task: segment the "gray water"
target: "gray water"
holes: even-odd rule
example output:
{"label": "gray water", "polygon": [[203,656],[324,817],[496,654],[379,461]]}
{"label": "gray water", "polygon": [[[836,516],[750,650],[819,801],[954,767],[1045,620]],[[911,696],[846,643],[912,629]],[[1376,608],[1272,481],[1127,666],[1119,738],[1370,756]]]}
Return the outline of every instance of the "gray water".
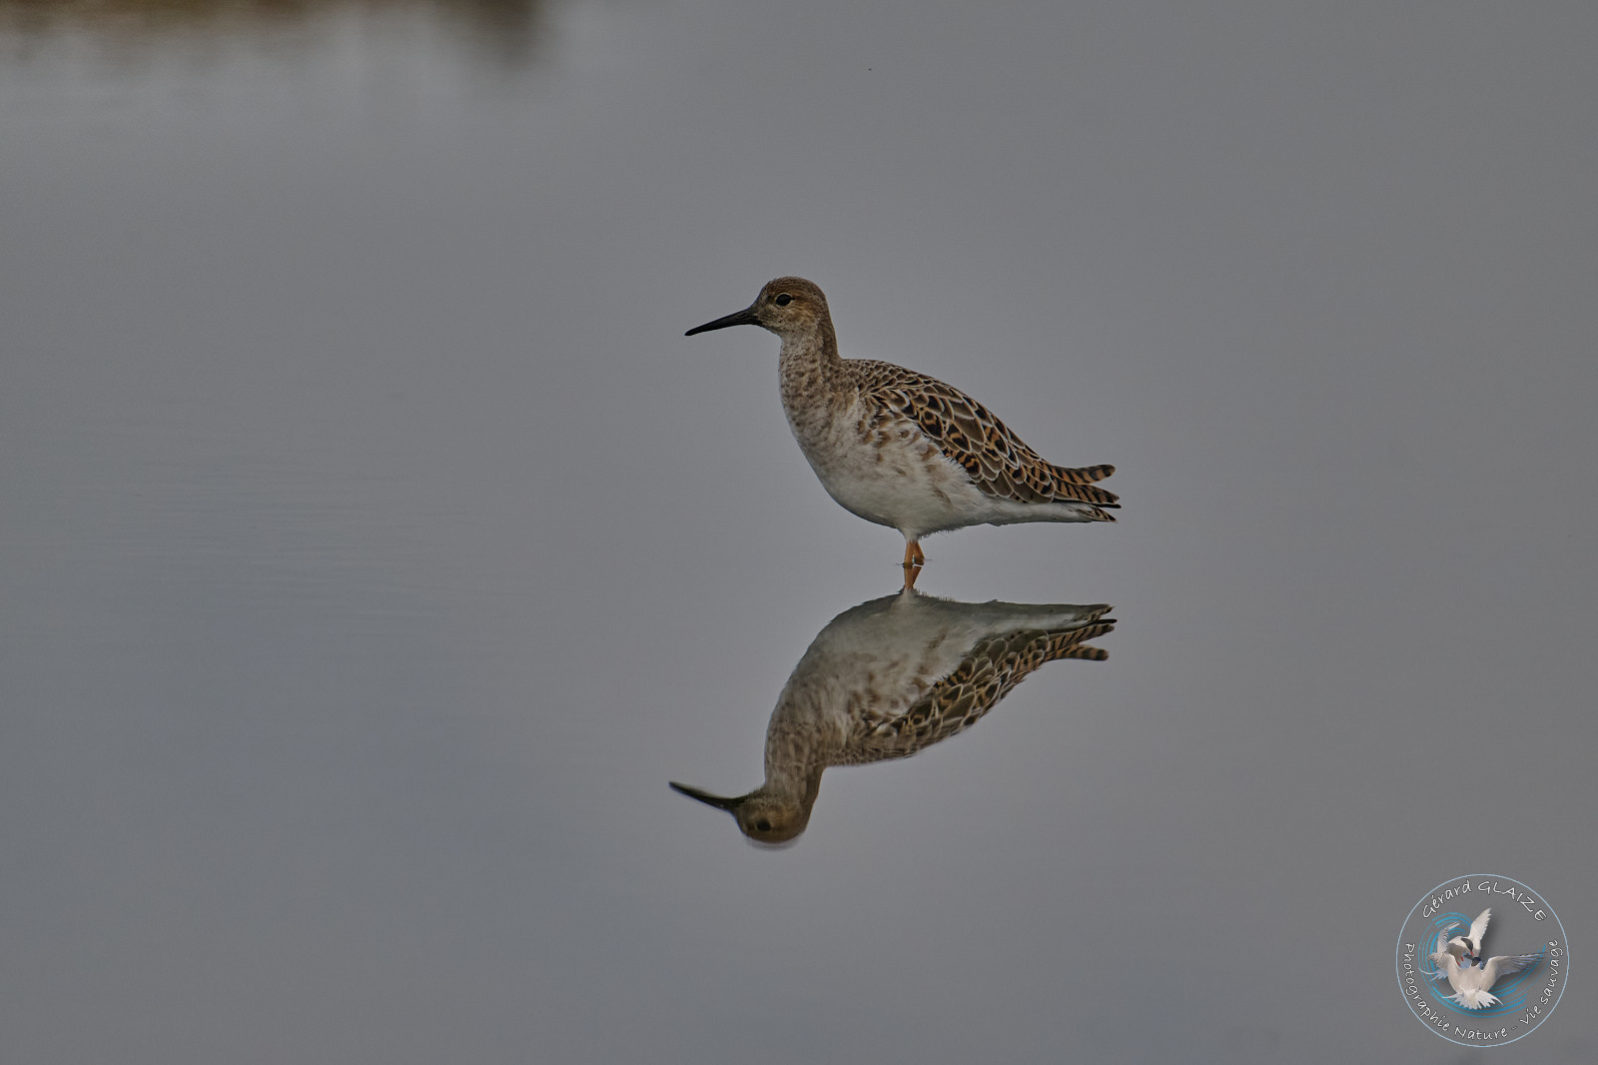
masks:
{"label": "gray water", "polygon": [[[1479,1061],[1406,1018],[1391,953],[1406,912],[1436,883],[1480,870],[1518,878],[1556,906],[1573,945],[1562,1009],[1511,1052],[1520,1063],[1592,1061],[1598,1048],[1585,956],[1595,929],[1593,657],[1598,134],[1592,5],[1393,10],[1392,6],[768,4],[720,2],[0,4],[0,846],[6,1062],[863,1061]],[[810,276],[827,290],[845,354],[897,360],[968,390],[1053,461],[1117,464],[1118,525],[975,528],[929,539],[922,592],[963,602],[1114,603],[1107,661],[1045,664],[967,732],[908,759],[829,770],[805,835],[776,852],[745,843],[729,818],[670,791],[671,779],[734,795],[759,783],[765,723],[791,670],[831,618],[899,587],[901,538],[832,504],[789,437],[777,399],[774,338],[751,328],[683,338],[784,272]]]}

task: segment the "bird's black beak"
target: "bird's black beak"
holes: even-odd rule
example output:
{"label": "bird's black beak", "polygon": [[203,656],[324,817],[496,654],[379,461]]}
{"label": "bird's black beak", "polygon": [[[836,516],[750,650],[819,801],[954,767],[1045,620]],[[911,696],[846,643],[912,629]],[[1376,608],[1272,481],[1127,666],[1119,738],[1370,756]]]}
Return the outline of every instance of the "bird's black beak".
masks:
{"label": "bird's black beak", "polygon": [[[674,782],[669,782],[671,788],[679,793],[716,808],[732,812],[738,804],[738,799],[713,795],[696,788]],[[715,327],[713,322],[710,327],[700,327],[701,329]]]}
{"label": "bird's black beak", "polygon": [[690,336],[709,331],[745,324],[758,324],[755,313],[756,308],[753,304],[748,307],[735,313],[703,324],[686,331],[685,336]]}

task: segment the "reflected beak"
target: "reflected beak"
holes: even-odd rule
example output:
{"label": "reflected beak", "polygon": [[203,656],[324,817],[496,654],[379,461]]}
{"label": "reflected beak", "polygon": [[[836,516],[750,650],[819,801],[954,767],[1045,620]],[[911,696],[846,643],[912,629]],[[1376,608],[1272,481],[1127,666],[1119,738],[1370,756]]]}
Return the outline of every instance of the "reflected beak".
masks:
{"label": "reflected beak", "polygon": [[[670,787],[682,794],[706,804],[725,811],[731,812],[738,803],[738,799],[718,796],[703,791],[699,789],[674,782],[670,782]],[[716,327],[714,322],[710,326],[700,327],[702,329]]]}
{"label": "reflected beak", "polygon": [[706,323],[688,330],[684,335],[691,336],[705,332],[739,325],[752,324],[758,324],[755,314],[755,304],[735,313]]}

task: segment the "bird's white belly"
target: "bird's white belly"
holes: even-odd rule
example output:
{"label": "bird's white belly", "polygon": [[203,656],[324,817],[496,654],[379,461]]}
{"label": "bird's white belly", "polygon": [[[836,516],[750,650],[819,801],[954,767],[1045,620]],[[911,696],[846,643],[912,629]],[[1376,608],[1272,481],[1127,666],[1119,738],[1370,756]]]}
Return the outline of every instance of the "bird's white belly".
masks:
{"label": "bird's white belly", "polygon": [[790,425],[804,455],[831,497],[847,510],[869,521],[898,529],[910,538],[990,520],[986,515],[989,502],[959,465],[948,458],[910,422],[891,423],[874,430],[868,429],[858,404],[828,418],[801,422],[790,413]]}

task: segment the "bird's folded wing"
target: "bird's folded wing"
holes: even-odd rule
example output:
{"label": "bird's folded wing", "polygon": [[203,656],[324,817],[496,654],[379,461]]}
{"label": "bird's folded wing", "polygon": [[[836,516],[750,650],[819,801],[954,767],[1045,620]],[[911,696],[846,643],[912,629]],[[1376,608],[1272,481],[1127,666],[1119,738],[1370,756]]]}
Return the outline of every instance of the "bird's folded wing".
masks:
{"label": "bird's folded wing", "polygon": [[1116,495],[1091,483],[1113,474],[1115,467],[1106,465],[1078,468],[1057,467],[1047,462],[980,403],[951,385],[892,364],[870,360],[851,360],[859,367],[861,390],[898,415],[912,421],[945,456],[962,466],[981,490],[992,496],[1026,503],[1073,501],[1105,507],[1118,507]]}
{"label": "bird's folded wing", "polygon": [[858,764],[908,756],[959,733],[981,718],[1022,680],[1045,663],[1065,658],[1103,660],[1106,652],[1085,642],[1113,630],[1115,621],[1100,621],[1064,630],[1019,630],[993,636],[977,642],[955,669],[937,681],[902,714],[885,721],[848,747],[837,764]]}

